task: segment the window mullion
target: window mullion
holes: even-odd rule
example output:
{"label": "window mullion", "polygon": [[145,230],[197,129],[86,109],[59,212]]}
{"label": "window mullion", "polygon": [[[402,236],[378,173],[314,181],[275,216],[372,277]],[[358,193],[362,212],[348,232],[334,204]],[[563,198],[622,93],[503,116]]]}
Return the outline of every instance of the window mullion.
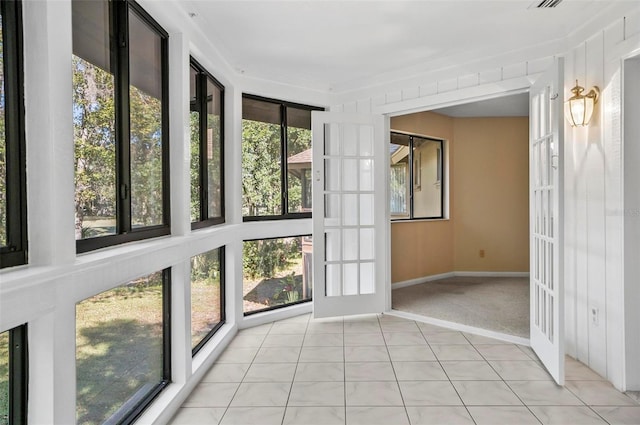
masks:
{"label": "window mullion", "polygon": [[408,161],[409,175],[409,180],[408,184],[409,190],[409,218],[412,219],[414,218],[414,167],[413,156],[414,142],[414,138],[410,136],[409,139],[409,157]]}
{"label": "window mullion", "polygon": [[165,269],[163,272],[163,380],[170,383],[172,379],[171,372],[171,274],[170,269]]}
{"label": "window mullion", "polygon": [[117,234],[131,232],[131,184],[130,151],[130,118],[129,95],[129,59],[128,36],[128,2],[111,2],[113,9],[116,59],[114,69],[116,114],[115,118],[116,130],[116,159],[117,209],[118,213],[117,222]]}
{"label": "window mullion", "polygon": [[207,132],[208,123],[207,106],[207,76],[199,69],[196,84],[196,102],[199,108],[200,126],[199,131],[200,141],[200,168],[199,172],[200,188],[200,221],[207,220],[209,215],[208,165],[207,157],[208,153]]}
{"label": "window mullion", "polygon": [[4,74],[3,82],[5,86],[5,108],[4,112],[5,130],[5,174],[6,240],[6,246],[2,250],[2,267],[22,264],[26,263],[27,234],[26,229],[26,189],[24,134],[24,117],[22,70],[21,16],[20,2],[8,2],[2,1],[2,15]]}
{"label": "window mullion", "polygon": [[281,121],[281,185],[282,189],[281,198],[281,207],[282,215],[287,215],[288,211],[288,187],[287,164],[287,131],[286,108],[283,103],[280,105]]}
{"label": "window mullion", "polygon": [[9,413],[9,423],[15,425],[22,425],[26,424],[27,412],[27,401],[28,363],[27,340],[27,331],[26,326],[22,325],[9,331],[9,398],[10,402]]}

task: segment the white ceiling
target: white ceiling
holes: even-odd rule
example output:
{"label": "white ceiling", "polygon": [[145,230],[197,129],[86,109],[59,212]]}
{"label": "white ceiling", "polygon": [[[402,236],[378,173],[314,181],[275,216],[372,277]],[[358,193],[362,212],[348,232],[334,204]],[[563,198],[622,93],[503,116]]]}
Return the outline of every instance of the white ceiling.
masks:
{"label": "white ceiling", "polygon": [[529,93],[522,93],[507,96],[448,107],[432,110],[434,112],[452,117],[462,118],[477,117],[521,117],[529,115]]}
{"label": "white ceiling", "polygon": [[180,4],[236,71],[247,76],[325,91],[340,91],[365,87],[380,78],[399,79],[465,62],[499,55],[565,38],[579,26],[596,19],[606,8],[629,0],[564,0],[558,7],[551,9],[529,8],[535,0],[501,0],[335,1],[317,0],[297,1],[179,0]]}

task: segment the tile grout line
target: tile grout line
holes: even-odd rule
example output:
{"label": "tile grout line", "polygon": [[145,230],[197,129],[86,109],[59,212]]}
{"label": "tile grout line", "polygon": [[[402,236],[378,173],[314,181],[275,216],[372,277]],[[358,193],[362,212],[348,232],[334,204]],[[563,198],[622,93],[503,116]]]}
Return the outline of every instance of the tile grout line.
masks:
{"label": "tile grout line", "polygon": [[[248,368],[244,373],[240,382],[229,402],[225,410],[218,423],[218,425],[221,424],[229,410],[234,399],[237,394],[239,389],[247,375],[257,356],[272,328],[274,322],[271,322],[269,328],[267,332],[264,336],[260,345],[253,356]],[[234,339],[238,336],[237,332],[235,336],[234,334]],[[228,349],[226,347],[225,351]],[[212,367],[216,364],[215,364],[210,367]]]}
{"label": "tile grout line", "polygon": [[[399,380],[398,379],[389,350],[389,344],[388,346],[387,341],[382,325],[382,323],[378,315],[378,324],[380,327],[380,331],[382,335],[386,350],[389,357],[389,362],[392,368],[394,375],[396,384],[399,391],[406,417],[409,425],[411,424],[411,420],[408,413],[406,404],[404,400],[404,396],[401,389]],[[415,321],[412,322],[417,326]]]}
{"label": "tile grout line", "polygon": [[293,386],[295,382],[295,378],[300,360],[300,359],[306,338],[310,319],[310,316],[308,316],[306,321],[305,330],[301,344],[300,349],[296,363],[290,386],[288,395],[285,404],[282,418],[281,425],[284,425],[284,423],[289,405],[289,401],[291,397]]}
{"label": "tile grout line", "polygon": [[[503,377],[495,368],[480,350],[478,350],[472,342],[467,338],[467,339],[474,348],[491,368],[498,376],[500,379],[518,399],[523,405],[533,416],[540,424],[544,423],[542,421],[533,411],[512,388]],[[509,344],[514,345],[522,352],[530,358],[528,354],[523,352],[518,346],[517,344]]]}
{"label": "tile grout line", "polygon": [[[476,420],[471,413],[467,405],[462,398],[458,390],[453,383],[449,375],[446,370],[443,366],[440,359],[436,355],[428,340],[427,336],[423,333],[422,329],[419,328],[427,344],[432,351],[436,360],[442,369],[454,390],[462,403],[463,406],[467,412],[473,423],[477,425],[477,421]],[[473,345],[466,337],[462,332],[460,332],[473,348],[477,351]]]}

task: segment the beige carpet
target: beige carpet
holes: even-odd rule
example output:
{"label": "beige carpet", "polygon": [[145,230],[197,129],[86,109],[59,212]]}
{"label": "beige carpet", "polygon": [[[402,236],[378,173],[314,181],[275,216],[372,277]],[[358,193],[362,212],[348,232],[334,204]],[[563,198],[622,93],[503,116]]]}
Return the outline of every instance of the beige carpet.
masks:
{"label": "beige carpet", "polygon": [[397,289],[392,291],[392,305],[393,309],[508,334],[526,338],[529,338],[529,278],[453,277]]}

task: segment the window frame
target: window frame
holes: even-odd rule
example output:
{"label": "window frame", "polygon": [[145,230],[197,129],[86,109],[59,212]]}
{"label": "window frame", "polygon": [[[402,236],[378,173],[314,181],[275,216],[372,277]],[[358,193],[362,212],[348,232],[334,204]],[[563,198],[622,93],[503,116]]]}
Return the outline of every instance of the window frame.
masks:
{"label": "window frame", "polygon": [[[161,269],[162,277],[162,316],[163,320],[162,329],[162,357],[162,379],[158,382],[144,394],[139,394],[139,390],[126,400],[122,404],[119,409],[110,416],[105,423],[116,423],[119,425],[126,425],[133,424],[144,412],[162,391],[172,382],[171,355],[171,318],[171,268]],[[104,291],[107,292],[117,288],[125,284],[121,284]],[[89,297],[86,299],[79,301],[76,305],[89,299],[93,297]],[[154,272],[147,275],[156,273]]]}
{"label": "window frame", "polygon": [[26,166],[24,91],[23,54],[22,6],[20,1],[2,1],[0,3],[2,18],[4,76],[5,96],[5,148],[6,174],[5,178],[6,196],[6,246],[0,247],[0,268],[10,267],[27,264],[28,260],[27,251],[28,244],[27,223]]}
{"label": "window frame", "polygon": [[[224,101],[225,93],[225,87],[214,77],[194,58],[190,56],[190,67],[196,71],[196,96],[195,105],[198,109],[200,116],[199,131],[200,141],[199,145],[200,149],[199,156],[199,194],[200,198],[199,219],[191,222],[191,229],[194,230],[202,228],[225,223],[225,175],[224,159],[225,151],[224,147],[225,143],[224,119],[225,115]],[[209,80],[220,90],[220,186],[221,217],[209,217],[208,206],[209,201],[208,174],[207,149],[208,145],[207,140],[207,120],[202,118],[207,116],[207,96],[206,85]]]}
{"label": "window frame", "polygon": [[[301,304],[313,302],[313,291],[310,298],[296,301],[290,303],[271,306],[261,309],[247,312],[242,309],[243,317],[248,317],[256,314],[268,312]],[[244,242],[250,242],[264,240],[286,239],[291,238],[301,238],[310,237],[314,236],[311,233],[307,234],[301,234],[286,236],[281,236],[261,238],[245,239],[242,240],[243,246],[243,252],[244,250]],[[244,288],[244,270],[242,276],[242,284]],[[241,300],[244,301],[244,295]],[[244,251],[243,253],[243,260],[244,258]]]}
{"label": "window frame", "polygon": [[29,380],[28,371],[28,344],[27,323],[2,332],[8,332],[8,347],[9,403],[9,410],[8,423],[12,425],[26,425],[28,417],[28,384]]}
{"label": "window frame", "polygon": [[[407,167],[408,169],[408,177],[407,182],[409,195],[408,200],[409,217],[391,216],[391,222],[398,222],[418,220],[440,220],[445,218],[444,208],[445,206],[445,185],[446,181],[445,176],[445,140],[432,137],[395,130],[391,130],[390,134],[409,137],[409,150]],[[437,166],[437,175],[440,176],[440,189],[441,193],[440,200],[440,215],[434,216],[416,217],[414,213],[414,189],[415,184],[414,167],[414,138],[439,143],[440,145],[438,149],[439,153],[436,157],[440,160]]]}
{"label": "window frame", "polygon": [[[171,233],[170,223],[169,104],[169,80],[168,33],[142,7],[132,0],[108,2],[111,18],[110,33],[111,39],[117,38],[119,42],[111,44],[112,54],[115,59],[113,64],[114,74],[115,136],[116,212],[116,233],[112,235],[92,237],[76,240],[76,252],[79,254],[128,242],[168,235]],[[132,227],[130,129],[130,109],[129,39],[129,15],[130,11],[160,37],[161,53],[161,103],[162,158],[163,224],[142,227],[137,229]]]}
{"label": "window frame", "polygon": [[225,273],[225,247],[224,245],[217,248],[219,255],[220,275],[220,320],[200,341],[196,346],[192,348],[192,356],[193,358],[214,335],[226,322],[225,283],[226,274]]}
{"label": "window frame", "polygon": [[[280,109],[280,177],[281,187],[280,208],[281,214],[273,215],[249,216],[243,216],[243,222],[281,220],[311,218],[313,212],[307,212],[291,213],[287,210],[289,206],[288,167],[287,161],[288,155],[287,108],[293,108],[310,111],[324,111],[325,108],[269,98],[251,94],[242,93],[242,100],[247,99],[279,105]],[[244,115],[242,119],[244,122]]]}

